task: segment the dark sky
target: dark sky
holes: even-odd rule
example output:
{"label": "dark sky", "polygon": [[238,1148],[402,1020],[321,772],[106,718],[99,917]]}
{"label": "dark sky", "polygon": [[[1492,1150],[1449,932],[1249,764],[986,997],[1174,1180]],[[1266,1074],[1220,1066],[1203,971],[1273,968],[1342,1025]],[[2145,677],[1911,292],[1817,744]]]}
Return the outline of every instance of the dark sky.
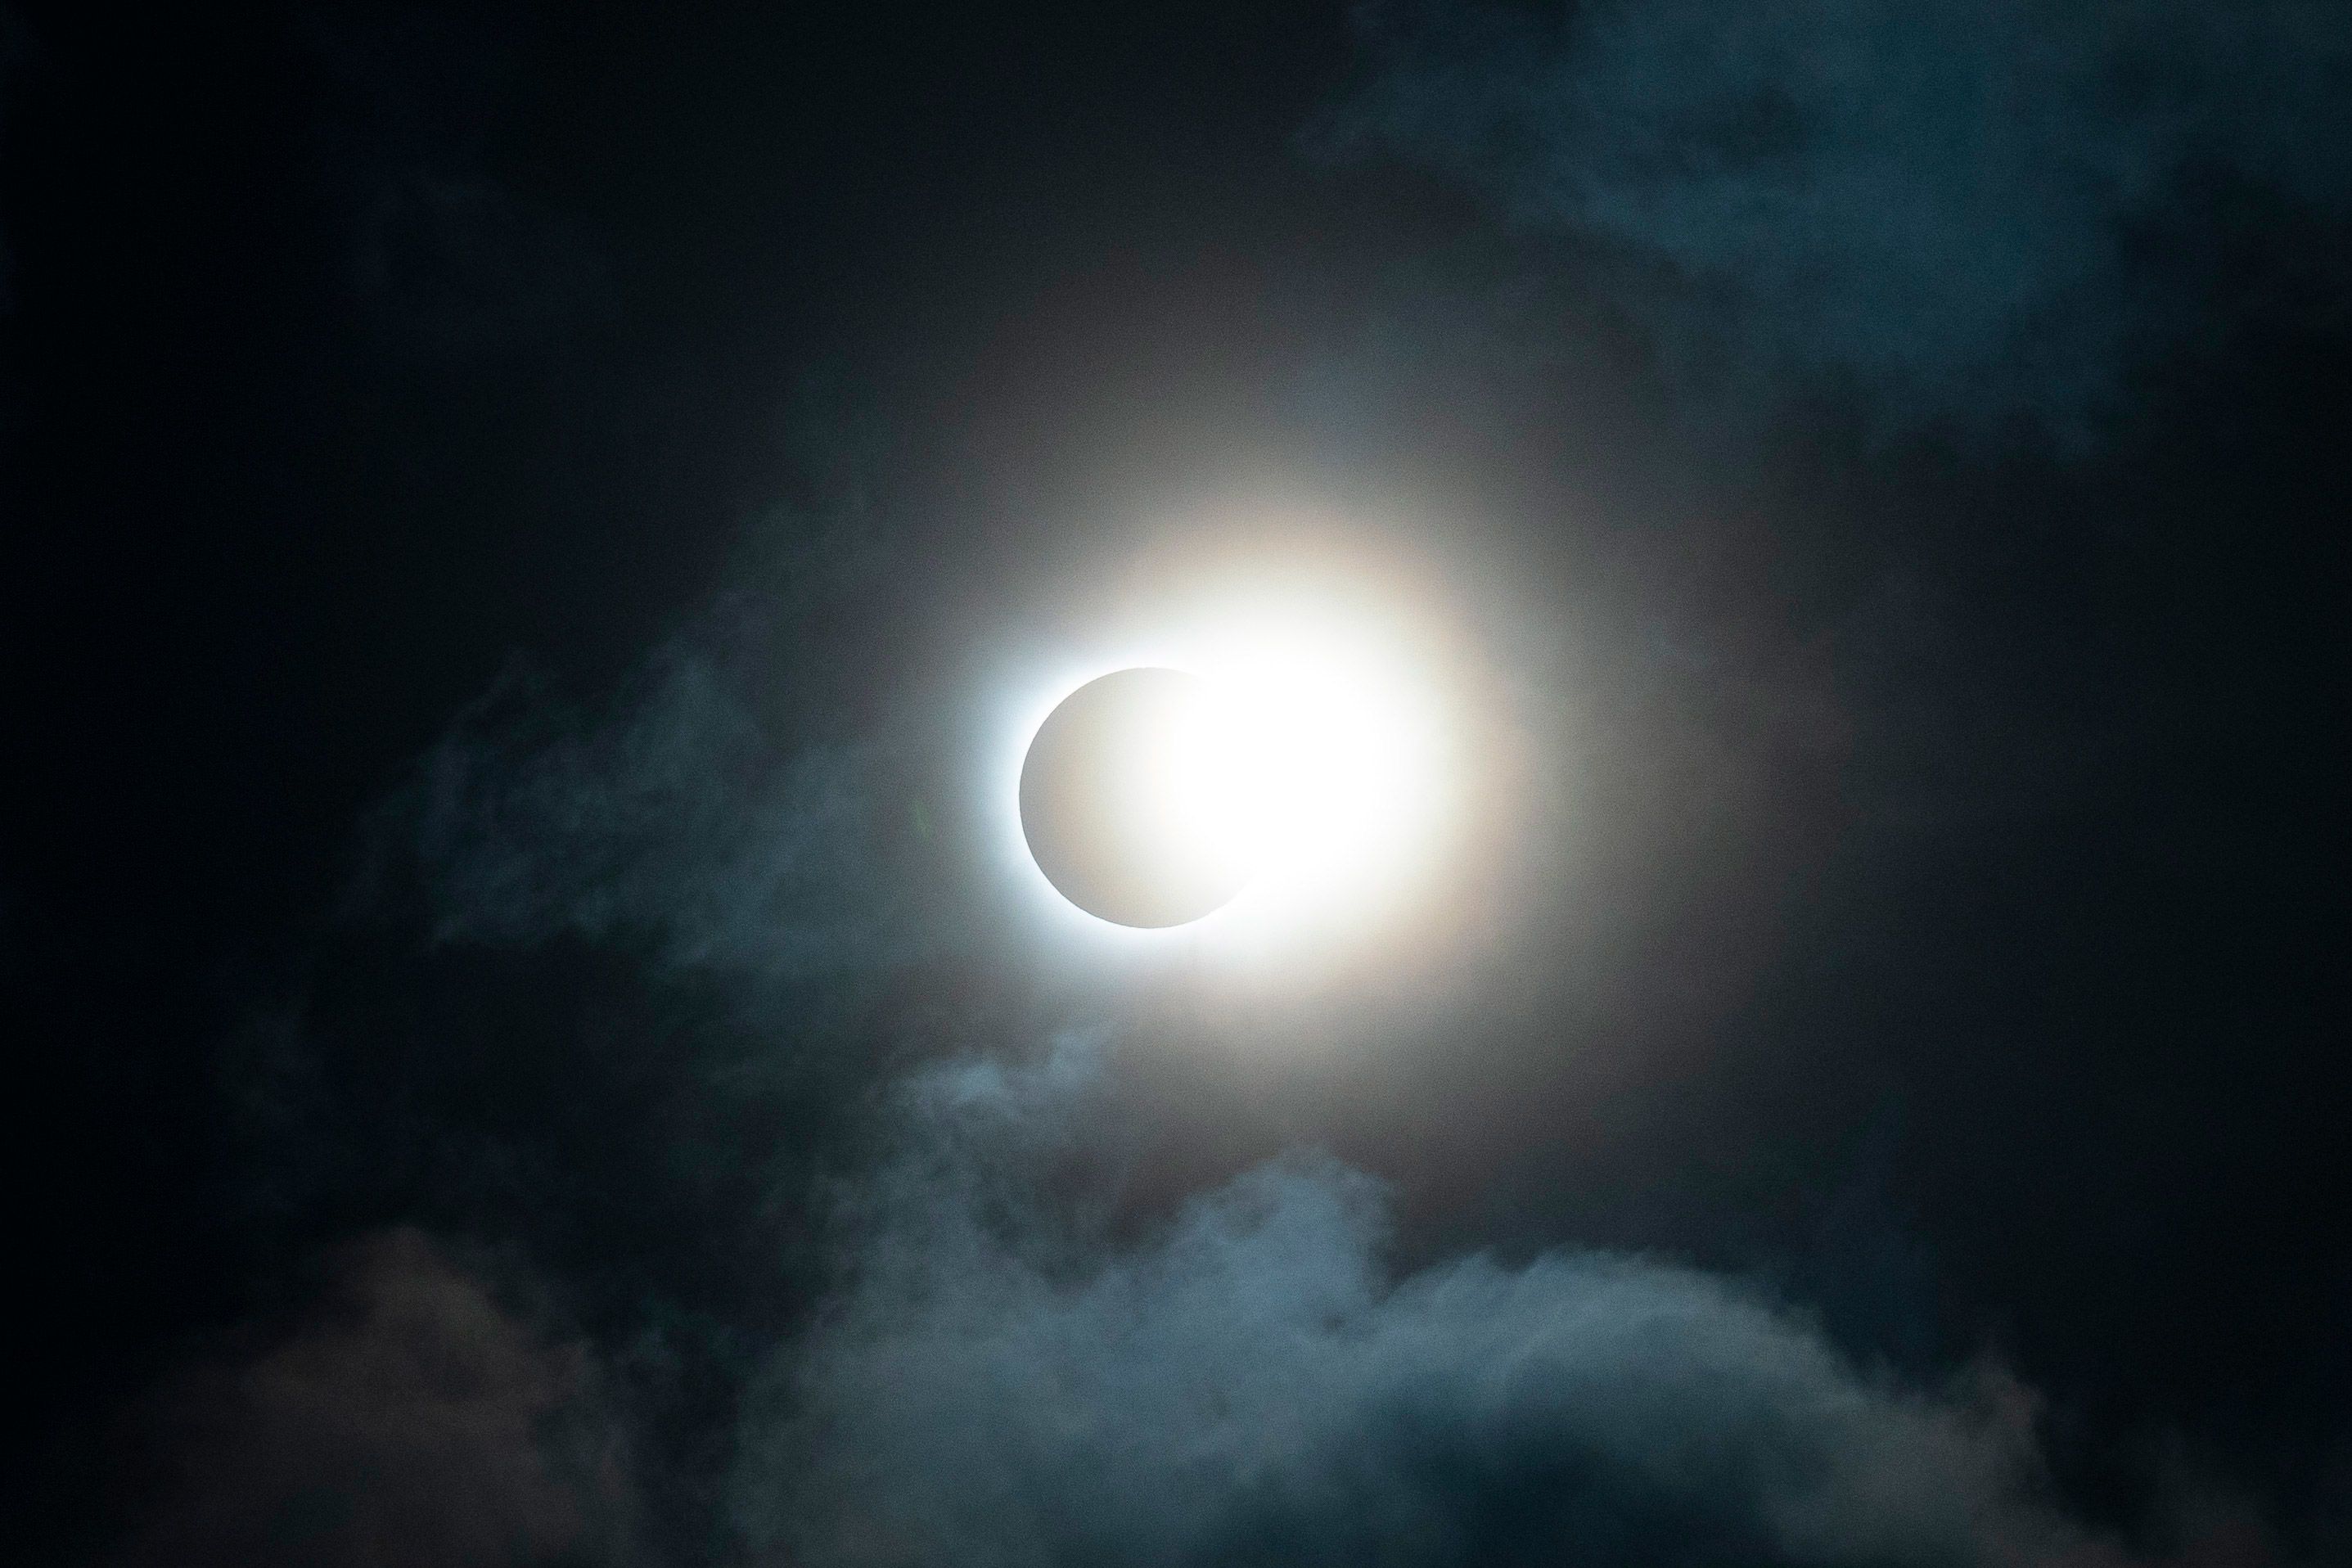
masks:
{"label": "dark sky", "polygon": [[[1119,7],[129,7],[16,5],[0,12],[0,682],[7,701],[0,931],[15,1298],[5,1510],[27,1561],[133,1564],[2299,1564],[2352,1559],[2352,1070],[2345,1055],[2346,438],[2352,411],[2352,10],[2318,0]],[[1265,556],[1400,583],[1434,626],[1490,787],[1441,920],[1235,999],[1196,973],[1114,963],[1027,918],[1000,851],[984,752],[1044,671],[1200,563]]]}

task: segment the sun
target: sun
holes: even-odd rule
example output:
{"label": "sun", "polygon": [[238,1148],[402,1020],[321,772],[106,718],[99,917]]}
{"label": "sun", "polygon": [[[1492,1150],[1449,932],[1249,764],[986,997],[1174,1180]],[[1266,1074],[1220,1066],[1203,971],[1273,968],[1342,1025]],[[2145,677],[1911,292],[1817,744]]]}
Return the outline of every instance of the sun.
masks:
{"label": "sun", "polygon": [[1329,931],[1371,919],[1426,865],[1441,837],[1449,801],[1448,738],[1431,679],[1397,648],[1384,647],[1377,618],[1346,614],[1300,596],[1236,595],[1224,606],[1178,620],[1061,683],[1026,725],[1017,791],[1019,829],[1031,863],[1053,894],[1099,921],[1145,931],[1196,928],[1256,939]]}

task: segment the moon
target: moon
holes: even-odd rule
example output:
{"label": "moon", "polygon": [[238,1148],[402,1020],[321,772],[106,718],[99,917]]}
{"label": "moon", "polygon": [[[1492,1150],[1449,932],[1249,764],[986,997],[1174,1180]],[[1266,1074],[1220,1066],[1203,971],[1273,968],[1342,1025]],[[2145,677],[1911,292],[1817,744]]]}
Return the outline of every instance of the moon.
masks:
{"label": "moon", "polygon": [[1253,868],[1232,826],[1240,781],[1229,718],[1213,683],[1196,675],[1166,668],[1131,668],[1102,676],[1079,688],[1053,710],[1030,743],[1021,772],[1018,804],[1024,837],[1040,870],[1065,899],[1100,920],[1132,928],[1166,928],[1198,921],[1234,900],[1250,881]]}

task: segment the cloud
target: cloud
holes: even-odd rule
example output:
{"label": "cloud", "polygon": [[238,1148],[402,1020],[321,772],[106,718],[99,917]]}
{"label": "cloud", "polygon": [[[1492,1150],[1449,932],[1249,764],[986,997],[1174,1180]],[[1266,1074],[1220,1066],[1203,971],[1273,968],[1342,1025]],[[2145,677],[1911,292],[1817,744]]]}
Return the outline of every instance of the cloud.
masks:
{"label": "cloud", "polygon": [[552,1342],[509,1311],[422,1232],[401,1228],[370,1237],[343,1254],[328,1301],[288,1337],[258,1353],[185,1372],[157,1399],[154,1420],[173,1479],[159,1506],[114,1559],[128,1568],[201,1563],[349,1564],[371,1567],[620,1562],[628,1552],[633,1500],[620,1428],[602,1405],[594,1363],[582,1346]]}
{"label": "cloud", "polygon": [[1724,7],[1699,0],[1599,0],[1545,18],[1484,5],[1379,5],[1361,13],[1366,79],[1309,132],[1308,144],[1326,157],[1418,163],[1479,194],[1520,231],[1568,238],[1684,367],[1757,394],[1850,392],[1879,425],[1988,428],[2023,421],[2060,436],[2084,434],[2126,400],[2138,355],[2200,331],[2221,288],[2205,237],[2235,192],[2260,195],[2241,221],[2276,226],[2295,216],[2340,225],[2352,204],[2352,45],[2339,7],[2294,0],[2222,6],[2162,0],[2090,7],[2038,0]]}
{"label": "cloud", "polygon": [[1384,1265],[1384,1198],[1370,1178],[1328,1160],[1294,1155],[1201,1194],[1141,1241],[1115,1242],[1084,1203],[1056,1211],[1040,1177],[1098,1117],[1088,1043],[1072,1038],[1030,1069],[975,1062],[940,1068],[906,1087],[903,1153],[855,1194],[845,1227],[845,1285],[814,1334],[782,1356],[747,1435],[739,1489],[749,1535],[775,1560],[807,1564],[1255,1563],[1751,1563],[2121,1564],[2128,1556],[2057,1507],[2034,1435],[2035,1400],[1996,1370],[1927,1393],[1856,1365],[1802,1318],[1728,1279],[1641,1258],[1560,1249],[1517,1266],[1471,1257],[1394,1279]]}
{"label": "cloud", "polygon": [[891,853],[903,848],[907,760],[888,728],[827,741],[808,738],[787,710],[828,691],[785,637],[859,574],[862,545],[831,539],[797,542],[654,654],[597,712],[581,713],[519,665],[464,712],[375,814],[363,900],[404,886],[422,894],[432,933],[439,942],[526,946],[569,934],[594,942],[639,942],[672,970],[804,981],[893,962],[923,941],[892,877]]}
{"label": "cloud", "polygon": [[[1024,1063],[1023,1024],[961,1016],[925,1047],[930,1056],[966,1037],[996,1045],[907,1075],[862,1035],[832,1078],[792,1080],[836,1127],[838,1161],[759,1151],[785,1174],[773,1202],[829,1192],[824,1234],[770,1284],[812,1309],[766,1329],[731,1460],[730,1523],[753,1558],[802,1564],[1586,1562],[2106,1564],[2126,1557],[2059,1505],[2036,1442],[2033,1397],[1996,1370],[1926,1388],[1855,1363],[1811,1321],[1743,1282],[1645,1258],[1566,1247],[1517,1265],[1471,1256],[1402,1275],[1389,1267],[1387,1199],[1370,1177],[1327,1159],[1297,1153],[1201,1192],[1139,1233],[1122,1165],[1160,1130],[1100,1035],[1072,1033]],[[799,977],[827,992],[900,953],[910,988],[931,983],[916,873],[894,857],[892,777],[906,763],[887,706],[829,742],[793,705],[828,706],[824,672],[771,640],[840,598],[840,584],[795,553],[783,587],[730,599],[654,659],[597,714],[572,713],[525,681],[495,692],[432,752],[381,826],[419,878],[431,926],[445,943],[528,946],[567,939],[627,946],[724,987]],[[765,1050],[807,1031],[797,1005],[762,1024]],[[877,1096],[886,1105],[876,1154],[859,1125]],[[801,1268],[829,1254],[832,1284]]]}
{"label": "cloud", "polygon": [[868,826],[857,751],[845,746],[788,752],[772,740],[719,669],[698,651],[672,648],[621,702],[612,723],[574,729],[548,723],[527,682],[509,681],[429,752],[406,805],[415,810],[415,848],[436,885],[436,934],[443,940],[530,943],[568,931],[594,941],[649,932],[668,962],[689,968],[823,970],[847,950],[866,951],[883,918],[853,873]]}
{"label": "cloud", "polygon": [[[782,587],[732,597],[660,654],[597,713],[572,712],[525,681],[495,692],[436,748],[381,823],[387,857],[416,875],[427,921],[444,943],[516,948],[573,940],[640,952],[724,988],[807,979],[782,1009],[746,1008],[761,1053],[809,1037],[804,1001],[881,971],[885,988],[949,996],[916,1026],[928,1057],[973,1038],[997,1047],[908,1074],[870,1016],[827,1038],[830,1074],[682,1073],[730,1110],[765,1092],[793,1099],[801,1121],[751,1119],[760,1142],[678,1149],[664,1118],[650,1173],[630,1173],[633,1203],[699,1162],[677,1209],[736,1265],[736,1237],[775,1237],[710,1202],[716,1191],[792,1215],[789,1256],[772,1250],[753,1270],[767,1300],[694,1301],[721,1320],[730,1457],[698,1438],[646,1458],[646,1494],[706,1499],[713,1464],[730,1468],[725,1521],[752,1559],[804,1564],[1391,1563],[2120,1564],[2138,1559],[2065,1507],[2038,1441],[2035,1395],[1994,1367],[1922,1383],[1856,1361],[1806,1315],[1749,1283],[1651,1258],[1563,1247],[1518,1263],[1476,1255],[1402,1271],[1391,1266],[1386,1194],[1363,1173],[1306,1152],[1275,1160],[1151,1218],[1119,1174],[1165,1128],[1099,1036],[1070,1033],[1024,1064],[1003,995],[1024,984],[1017,964],[950,990],[951,963],[933,967],[940,928],[984,925],[938,872],[896,858],[912,721],[903,705],[845,702],[788,639],[854,595],[798,552]],[[674,1255],[648,1248],[636,1312],[662,1321]],[[821,1242],[803,1246],[802,1203],[829,1192]],[[860,1140],[875,1100],[886,1102],[878,1153]],[[736,1416],[745,1364],[766,1367]],[[599,1134],[597,1160],[627,1141]]]}

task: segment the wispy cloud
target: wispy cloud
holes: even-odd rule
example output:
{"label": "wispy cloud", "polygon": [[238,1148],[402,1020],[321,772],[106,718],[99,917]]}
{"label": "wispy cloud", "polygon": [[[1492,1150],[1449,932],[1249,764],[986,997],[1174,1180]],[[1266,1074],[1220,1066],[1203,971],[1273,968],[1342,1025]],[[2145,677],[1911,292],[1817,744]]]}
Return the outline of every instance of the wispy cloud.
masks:
{"label": "wispy cloud", "polygon": [[376,815],[368,891],[411,886],[440,942],[529,946],[561,935],[646,944],[668,966],[709,973],[801,980],[902,959],[921,943],[888,871],[906,814],[884,781],[903,751],[881,731],[812,743],[778,717],[807,674],[791,668],[793,629],[827,593],[838,593],[861,547],[837,542],[792,546],[792,561],[721,599],[592,712],[567,703],[520,664],[458,718]]}
{"label": "wispy cloud", "polygon": [[2208,237],[2217,225],[2342,224],[2352,205],[2352,47],[2336,7],[2296,0],[2216,7],[2168,0],[2087,7],[2034,1],[1727,7],[1693,0],[1602,0],[1549,15],[1475,4],[1372,5],[1362,12],[1367,78],[1308,136],[1324,156],[1418,163],[1480,193],[1518,230],[1569,239],[1686,371],[1753,395],[1850,393],[1874,423],[1980,430],[2023,423],[2062,436],[2082,436],[2126,400],[2142,355],[2194,338],[2225,289]]}

